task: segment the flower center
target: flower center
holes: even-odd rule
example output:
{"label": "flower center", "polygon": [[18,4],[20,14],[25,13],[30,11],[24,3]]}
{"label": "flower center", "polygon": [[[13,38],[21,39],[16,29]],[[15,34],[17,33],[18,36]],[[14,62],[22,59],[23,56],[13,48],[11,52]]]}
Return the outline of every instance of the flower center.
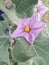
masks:
{"label": "flower center", "polygon": [[31,30],[29,26],[25,26],[24,30],[26,31],[24,32],[30,32],[30,30]]}

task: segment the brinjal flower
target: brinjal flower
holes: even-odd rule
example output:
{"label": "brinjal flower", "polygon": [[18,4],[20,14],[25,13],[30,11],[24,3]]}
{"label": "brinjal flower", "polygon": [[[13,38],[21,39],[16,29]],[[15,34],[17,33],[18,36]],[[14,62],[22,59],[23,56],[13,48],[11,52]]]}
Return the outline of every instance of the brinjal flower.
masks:
{"label": "brinjal flower", "polygon": [[42,0],[38,0],[38,2],[36,6],[34,7],[37,8],[37,12],[39,20],[42,16],[43,16],[48,9],[48,7],[47,7],[43,4]]}
{"label": "brinjal flower", "polygon": [[31,44],[33,44],[34,41],[39,34],[42,29],[44,29],[45,25],[45,23],[40,21],[38,21],[38,17],[37,14],[34,14],[33,16],[29,18],[25,18],[20,21],[17,28],[11,35],[12,38],[19,37],[19,36],[23,37]]}

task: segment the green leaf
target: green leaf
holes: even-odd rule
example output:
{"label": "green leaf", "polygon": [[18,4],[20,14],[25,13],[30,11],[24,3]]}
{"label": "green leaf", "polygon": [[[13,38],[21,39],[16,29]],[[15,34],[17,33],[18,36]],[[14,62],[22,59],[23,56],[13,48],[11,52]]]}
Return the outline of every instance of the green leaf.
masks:
{"label": "green leaf", "polygon": [[[11,55],[12,53],[12,58],[13,56],[14,60],[23,62],[34,56],[36,56],[35,51],[34,53],[34,49],[31,49],[31,46],[23,39],[25,38],[21,38],[18,40],[17,41],[13,49]],[[32,53],[32,51],[33,51],[33,52]]]}
{"label": "green leaf", "polygon": [[[16,12],[22,14],[22,12],[24,16],[24,14],[28,17],[30,17],[33,13],[33,7],[37,2],[39,0],[12,0],[13,2],[14,4],[15,2],[16,8]],[[21,14],[21,16],[22,16],[22,15]]]}
{"label": "green leaf", "polygon": [[8,63],[6,64],[10,65],[9,57],[8,48],[10,42],[6,39],[7,40],[3,43],[5,44],[1,46],[0,49],[0,63],[3,62],[4,63]]}
{"label": "green leaf", "polygon": [[39,57],[35,57],[25,62],[18,62],[18,65],[45,65],[45,61],[43,61],[43,59]]}
{"label": "green leaf", "polygon": [[46,36],[42,34],[40,34],[38,38],[36,40],[34,44],[34,48],[37,56],[41,57],[41,59],[42,57],[44,62],[45,60],[46,65],[49,65],[49,37]]}
{"label": "green leaf", "polygon": [[27,8],[29,9],[24,12],[20,13],[16,13],[16,14],[19,18],[30,17],[32,16],[33,12],[33,6],[29,8]]}
{"label": "green leaf", "polygon": [[5,33],[5,32],[8,27],[8,22],[6,18],[5,19],[4,21],[0,21],[0,47],[5,43],[6,39],[7,38],[3,38],[8,35]]}
{"label": "green leaf", "polygon": [[[46,36],[42,34],[41,33],[35,41],[33,45],[32,46],[30,45],[26,42],[24,42],[26,41],[22,39],[21,41],[17,41],[13,49],[12,54],[13,58],[17,61],[18,59],[18,61],[22,61],[22,62],[27,60],[31,58],[32,56],[32,58],[37,57],[39,57],[43,59],[42,61],[44,61],[46,65],[49,65],[49,37]],[[36,60],[37,60],[37,59],[36,58]],[[38,62],[38,64],[39,64],[39,63]],[[41,65],[42,65],[42,64],[41,63]]]}
{"label": "green leaf", "polygon": [[5,31],[7,27],[6,23],[4,22],[0,22],[0,35],[4,35]]}
{"label": "green leaf", "polygon": [[1,47],[5,44],[6,40],[6,38],[0,38],[0,47]]}
{"label": "green leaf", "polygon": [[3,62],[1,62],[0,65],[9,65]]}
{"label": "green leaf", "polygon": [[46,25],[46,31],[49,35],[49,22],[47,22]]}

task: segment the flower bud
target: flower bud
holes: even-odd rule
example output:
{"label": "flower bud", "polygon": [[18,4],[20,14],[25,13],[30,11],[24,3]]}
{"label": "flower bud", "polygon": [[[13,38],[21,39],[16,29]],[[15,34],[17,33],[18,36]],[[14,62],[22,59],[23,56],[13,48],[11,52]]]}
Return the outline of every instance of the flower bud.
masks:
{"label": "flower bud", "polygon": [[6,4],[6,8],[9,9],[12,7],[12,2],[11,1],[7,1]]}

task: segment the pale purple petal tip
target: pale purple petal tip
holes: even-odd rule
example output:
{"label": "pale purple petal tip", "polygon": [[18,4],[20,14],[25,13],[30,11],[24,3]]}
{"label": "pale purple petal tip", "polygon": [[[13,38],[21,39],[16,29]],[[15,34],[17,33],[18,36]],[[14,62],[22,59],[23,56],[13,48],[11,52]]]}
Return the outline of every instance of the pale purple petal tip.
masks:
{"label": "pale purple petal tip", "polygon": [[23,34],[23,29],[19,28],[17,28],[10,36],[13,38],[20,36],[24,35]]}
{"label": "pale purple petal tip", "polygon": [[24,38],[25,36],[25,39],[30,43],[28,44],[33,44],[35,39],[34,33],[33,35],[31,31],[30,33],[25,33]]}

